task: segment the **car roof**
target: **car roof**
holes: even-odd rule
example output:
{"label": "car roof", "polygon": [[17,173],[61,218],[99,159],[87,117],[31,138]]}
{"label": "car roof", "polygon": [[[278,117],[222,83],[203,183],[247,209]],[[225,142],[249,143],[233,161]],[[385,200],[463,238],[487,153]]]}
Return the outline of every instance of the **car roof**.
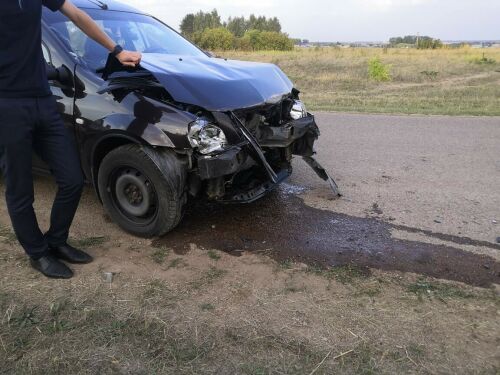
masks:
{"label": "car roof", "polygon": [[90,9],[105,9],[114,11],[118,11],[138,13],[143,13],[137,9],[125,4],[112,0],[72,0],[72,3],[79,8]]}

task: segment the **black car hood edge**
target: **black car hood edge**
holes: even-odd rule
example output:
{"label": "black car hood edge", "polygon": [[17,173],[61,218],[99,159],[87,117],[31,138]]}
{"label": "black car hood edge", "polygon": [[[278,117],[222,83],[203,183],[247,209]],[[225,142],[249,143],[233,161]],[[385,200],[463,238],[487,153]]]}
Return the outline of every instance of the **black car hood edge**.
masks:
{"label": "black car hood edge", "polygon": [[248,62],[207,57],[178,56],[161,54],[143,54],[141,67],[149,71],[161,84],[165,88],[175,101],[198,106],[207,110],[220,112],[252,107],[279,101],[286,95],[291,93],[293,85],[286,75],[277,66],[272,64]]}

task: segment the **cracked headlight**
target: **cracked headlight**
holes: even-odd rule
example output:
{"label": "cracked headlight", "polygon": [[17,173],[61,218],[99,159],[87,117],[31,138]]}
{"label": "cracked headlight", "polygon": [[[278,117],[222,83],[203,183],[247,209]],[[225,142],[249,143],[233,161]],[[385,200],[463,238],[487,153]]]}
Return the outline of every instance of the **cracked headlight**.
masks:
{"label": "cracked headlight", "polygon": [[299,100],[295,100],[293,106],[291,110],[290,115],[293,120],[297,120],[302,118],[307,117],[308,114],[305,106],[303,102]]}
{"label": "cracked headlight", "polygon": [[213,152],[222,151],[227,144],[227,140],[223,131],[217,126],[203,119],[199,119],[190,124],[188,139],[192,147],[198,150],[202,154],[209,154]]}

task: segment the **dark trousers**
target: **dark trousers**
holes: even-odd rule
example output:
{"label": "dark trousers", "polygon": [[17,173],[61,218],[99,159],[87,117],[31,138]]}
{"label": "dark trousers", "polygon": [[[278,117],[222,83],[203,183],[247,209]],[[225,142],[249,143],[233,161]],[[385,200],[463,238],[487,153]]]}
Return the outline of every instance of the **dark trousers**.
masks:
{"label": "dark trousers", "polygon": [[[73,141],[63,123],[53,97],[42,98],[0,99],[0,138],[1,160],[0,165],[3,172],[6,188],[6,199],[8,210],[16,236],[28,255],[36,260],[45,254],[50,246],[58,246],[66,243],[70,227],[79,202],[83,186],[83,178],[78,155]],[[57,182],[58,190],[51,212],[50,228],[44,235],[40,230],[33,207],[34,195],[32,168],[32,150],[48,165]]]}

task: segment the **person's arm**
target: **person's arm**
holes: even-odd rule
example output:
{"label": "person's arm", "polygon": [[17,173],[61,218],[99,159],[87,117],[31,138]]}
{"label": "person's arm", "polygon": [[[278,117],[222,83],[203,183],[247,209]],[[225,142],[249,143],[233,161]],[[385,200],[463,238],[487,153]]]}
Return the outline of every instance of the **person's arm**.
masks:
{"label": "person's arm", "polygon": [[[64,4],[61,6],[60,11],[67,17],[80,29],[88,36],[111,52],[114,51],[116,44],[92,19],[89,15],[72,4],[70,0],[65,0]],[[141,59],[141,53],[124,50],[115,56],[124,65],[134,67],[140,63]]]}

